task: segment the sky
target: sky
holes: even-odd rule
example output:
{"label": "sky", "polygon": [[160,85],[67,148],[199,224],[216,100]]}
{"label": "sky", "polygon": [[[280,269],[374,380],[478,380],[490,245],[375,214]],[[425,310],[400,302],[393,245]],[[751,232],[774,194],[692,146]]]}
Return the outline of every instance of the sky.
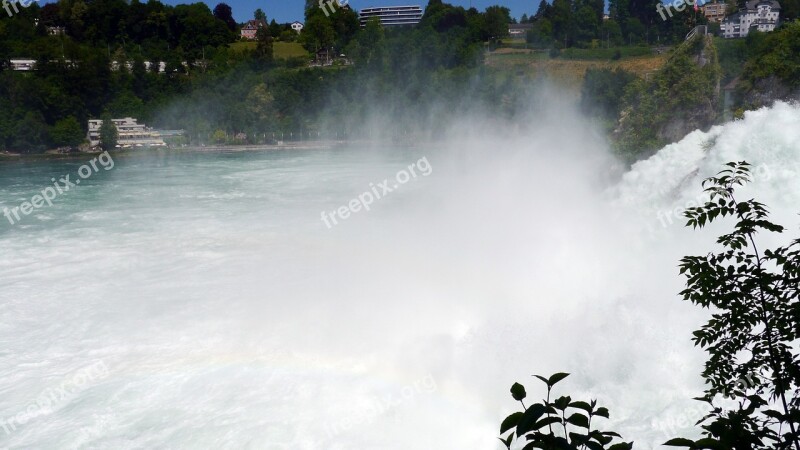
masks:
{"label": "sky", "polygon": [[[254,11],[258,8],[264,10],[270,20],[275,19],[280,23],[292,22],[297,20],[302,22],[304,18],[303,11],[305,0],[205,0],[213,10],[216,3],[224,1],[233,8],[234,16],[237,21],[242,22],[251,19]],[[492,5],[499,4],[510,8],[513,17],[519,18],[523,14],[533,14],[538,6],[539,0],[448,0],[448,3],[469,7],[471,1],[473,6],[481,10]],[[427,0],[350,0],[349,4],[357,10],[367,7],[374,6],[418,5],[424,7],[428,4]],[[195,0],[173,1],[167,0],[168,4],[191,3]]]}

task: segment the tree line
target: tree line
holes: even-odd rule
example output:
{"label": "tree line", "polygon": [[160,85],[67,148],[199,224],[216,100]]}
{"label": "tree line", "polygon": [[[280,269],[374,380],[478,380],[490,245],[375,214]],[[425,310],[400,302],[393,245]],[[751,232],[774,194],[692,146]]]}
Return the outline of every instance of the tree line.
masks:
{"label": "tree line", "polygon": [[[508,77],[482,68],[484,41],[504,35],[511,20],[508,9],[496,6],[480,11],[431,0],[419,27],[385,30],[376,21],[360,28],[355,11],[341,7],[328,17],[311,1],[306,12],[306,27],[301,35],[287,36],[285,26],[274,27],[274,22],[260,29],[255,49],[241,51],[231,45],[238,39],[230,8],[222,3],[212,10],[202,3],[172,6],[153,0],[146,2],[64,0],[40,7],[35,4],[14,17],[0,21],[0,148],[31,153],[82,142],[89,118],[133,116],[154,127],[187,129],[190,144],[213,142],[215,134],[265,136],[275,133],[311,135],[331,128],[332,117],[345,117],[334,131],[341,135],[353,133],[358,123],[369,117],[371,104],[393,105],[389,112],[413,128],[418,125],[420,112],[429,111],[438,103],[454,105],[469,99],[497,106],[501,101],[500,91],[510,88]],[[272,43],[277,39],[298,40],[312,53],[321,48],[346,53],[356,65],[339,69],[307,68],[308,58],[275,60]],[[27,72],[10,71],[10,58],[29,57],[36,60],[36,70]],[[478,92],[464,96],[476,77],[484,81]],[[64,35],[52,35],[48,27],[64,27]],[[266,23],[266,14],[259,10],[253,16]],[[165,62],[165,71],[159,72],[159,61]]]}

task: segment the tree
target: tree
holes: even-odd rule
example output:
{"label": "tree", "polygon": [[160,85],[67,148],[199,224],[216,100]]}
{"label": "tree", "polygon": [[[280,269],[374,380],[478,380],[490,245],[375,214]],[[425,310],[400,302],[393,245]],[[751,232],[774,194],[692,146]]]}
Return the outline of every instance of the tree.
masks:
{"label": "tree", "polygon": [[378,73],[382,72],[385,66],[386,48],[386,40],[383,28],[377,18],[373,18],[368,21],[364,30],[358,35],[352,52],[356,60],[357,64],[366,68],[367,72]]}
{"label": "tree", "polygon": [[792,21],[800,18],[800,0],[784,0],[780,2],[781,8],[781,21]]}
{"label": "tree", "polygon": [[100,145],[103,150],[113,150],[118,145],[118,131],[109,114],[105,114],[102,119],[102,124],[99,131],[100,139]]}
{"label": "tree", "polygon": [[23,119],[19,121],[14,129],[13,134],[12,148],[23,153],[31,153],[45,150],[48,139],[48,128],[41,113],[31,111],[26,113]]}
{"label": "tree", "polygon": [[312,52],[331,47],[335,41],[335,33],[330,20],[321,13],[311,15],[306,21],[301,37],[306,49]]}
{"label": "tree", "polygon": [[[517,382],[510,389],[513,398],[522,405],[524,411],[511,414],[502,423],[500,428],[501,440],[508,450],[516,439],[525,444],[525,449],[576,449],[583,448],[594,449],[631,450],[634,444],[623,442],[611,444],[615,437],[620,437],[618,433],[593,429],[593,419],[601,417],[609,419],[609,410],[604,407],[598,407],[596,401],[573,401],[570,396],[562,396],[551,401],[553,386],[570,375],[566,373],[557,373],[547,378],[537,375],[533,375],[547,385],[546,399],[541,403],[536,403],[526,406],[524,401],[527,396],[525,387]],[[501,436],[510,431],[512,431],[506,438]]]}
{"label": "tree", "polygon": [[237,24],[232,15],[232,8],[228,4],[224,3],[220,3],[213,9],[213,16],[218,19],[224,22],[228,27],[232,31],[236,30]]}
{"label": "tree", "polygon": [[597,33],[599,21],[594,10],[589,6],[582,6],[576,13],[574,17],[575,32],[575,40],[586,45],[597,36]]}
{"label": "tree", "polygon": [[[627,20],[630,16],[630,6],[631,0],[609,0],[609,12],[610,18],[616,21],[621,27],[625,24]],[[623,30],[624,33],[626,30]]]}
{"label": "tree", "polygon": [[601,23],[603,20],[605,9],[605,0],[588,0],[587,2],[590,7],[596,12],[597,20]]}
{"label": "tree", "polygon": [[259,22],[262,22],[266,23],[267,21],[267,17],[263,10],[259,8],[254,12],[254,19]]}
{"label": "tree", "polygon": [[500,6],[491,6],[486,9],[485,15],[486,19],[486,25],[488,33],[491,38],[498,39],[508,36],[508,25],[511,21],[510,11],[509,8]]}
{"label": "tree", "polygon": [[545,0],[541,0],[536,13],[535,16],[536,19],[549,18],[552,10],[552,6]]}
{"label": "tree", "polygon": [[254,87],[248,95],[246,103],[248,111],[252,114],[259,131],[271,131],[275,130],[275,125],[277,121],[277,112],[275,108],[275,104],[274,97],[265,83],[260,83]]}
{"label": "tree", "polygon": [[219,129],[214,132],[213,137],[213,141],[218,144],[220,144],[225,143],[227,139],[227,135],[225,131]]}
{"label": "tree", "polygon": [[73,116],[68,117],[58,121],[52,128],[50,132],[50,136],[53,143],[57,146],[61,146],[76,147],[82,143],[85,137],[84,132],[77,119]]}
{"label": "tree", "polygon": [[552,45],[553,29],[551,22],[547,18],[542,18],[535,21],[531,30],[528,31],[526,35],[526,41],[532,44],[544,46]]}
{"label": "tree", "polygon": [[264,26],[258,28],[256,35],[256,55],[259,61],[266,63],[272,62],[273,58],[273,39],[269,32],[268,27]]}
{"label": "tree", "polygon": [[553,26],[553,36],[558,42],[562,43],[566,47],[570,28],[572,24],[572,17],[570,1],[568,0],[554,0],[552,7],[553,8],[551,21]]}
{"label": "tree", "polygon": [[281,26],[277,23],[275,19],[271,19],[273,20],[269,23],[269,27],[270,35],[274,38],[278,38],[281,34],[283,30]]}
{"label": "tree", "polygon": [[599,31],[599,39],[605,42],[606,47],[622,45],[624,42],[621,29],[618,23],[612,19],[602,21]]}
{"label": "tree", "polygon": [[625,37],[628,43],[631,44],[640,42],[645,35],[646,30],[644,26],[638,19],[631,17],[625,23]]}
{"label": "tree", "polygon": [[[766,206],[754,200],[738,201],[734,195],[736,188],[750,182],[749,163],[727,163],[728,168],[702,182],[709,199],[703,206],[688,209],[684,214],[688,219],[687,226],[702,228],[721,218],[730,217],[736,221],[733,231],[720,237],[717,242],[723,246],[724,251],[703,256],[684,257],[679,271],[687,277],[687,288],[681,292],[683,299],[714,312],[711,319],[693,335],[695,344],[704,348],[709,355],[702,375],[709,387],[702,398],[714,409],[701,421],[705,437],[696,442],[686,439],[673,439],[666,444],[694,448],[743,449],[800,449],[798,426],[800,422],[800,350],[796,345],[800,336],[800,240],[795,240],[787,246],[762,251],[755,241],[756,233],[782,233],[783,227],[770,222]],[[720,394],[738,397],[738,406],[730,410],[713,404],[714,397]],[[751,386],[740,383],[741,379],[755,379]]]}

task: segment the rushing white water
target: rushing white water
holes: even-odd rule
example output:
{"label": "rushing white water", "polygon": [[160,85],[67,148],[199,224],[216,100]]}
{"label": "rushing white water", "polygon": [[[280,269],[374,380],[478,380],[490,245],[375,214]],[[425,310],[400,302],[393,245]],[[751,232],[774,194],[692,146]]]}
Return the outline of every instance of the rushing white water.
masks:
{"label": "rushing white water", "polygon": [[[707,314],[677,298],[682,282],[676,268],[680,256],[709,252],[721,227],[692,233],[670,211],[700,196],[699,182],[729,161],[746,159],[756,166],[756,182],[741,194],[757,196],[790,231],[784,236],[763,236],[772,245],[797,236],[800,193],[800,107],[780,104],[706,133],[696,132],[636,166],[619,181],[608,181],[616,166],[591,131],[581,131],[580,118],[559,115],[503,137],[478,131],[450,139],[449,145],[412,148],[212,154],[153,153],[115,157],[114,169],[97,173],[16,224],[0,227],[0,427],[0,448],[488,449],[501,447],[496,438],[500,421],[516,407],[507,390],[515,380],[525,383],[531,396],[541,394],[531,373],[571,372],[560,392],[599,399],[612,410],[611,427],[646,449],[688,429],[700,412],[683,413],[703,387],[698,375],[704,356],[688,339]],[[0,164],[0,209],[17,206],[87,161],[79,160]],[[320,219],[321,211],[331,212],[424,156],[433,168],[330,229]]]}

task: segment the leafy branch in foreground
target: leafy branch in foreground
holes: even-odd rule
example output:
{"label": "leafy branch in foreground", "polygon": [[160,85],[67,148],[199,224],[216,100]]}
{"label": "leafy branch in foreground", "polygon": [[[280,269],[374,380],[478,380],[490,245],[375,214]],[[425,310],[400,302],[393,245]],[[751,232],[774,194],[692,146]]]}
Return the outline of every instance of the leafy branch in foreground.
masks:
{"label": "leafy branch in foreground", "polygon": [[[524,446],[523,450],[538,448],[546,450],[556,449],[573,450],[583,449],[598,450],[607,448],[611,450],[632,450],[632,443],[622,443],[611,444],[612,440],[620,435],[615,432],[592,430],[592,420],[597,417],[609,418],[609,411],[603,407],[598,407],[595,399],[588,403],[583,401],[573,401],[570,396],[563,396],[551,401],[552,389],[555,384],[567,377],[568,373],[557,373],[547,378],[537,375],[533,375],[547,385],[547,397],[540,403],[534,403],[526,407],[524,401],[527,396],[524,386],[516,382],[511,389],[512,397],[522,404],[523,411],[511,414],[501,424],[500,439],[509,450],[515,439],[525,439],[529,442]],[[501,437],[510,431],[507,437]]]}
{"label": "leafy branch in foreground", "polygon": [[[800,285],[800,239],[785,247],[760,252],[754,237],[760,231],[782,233],[784,228],[769,221],[766,206],[754,200],[738,202],[734,195],[735,188],[750,181],[749,163],[743,162],[727,164],[727,169],[704,181],[703,186],[711,198],[705,205],[686,210],[687,226],[702,228],[720,217],[729,216],[737,220],[733,231],[720,237],[717,241],[724,249],[721,253],[686,257],[681,261],[680,272],[687,277],[687,288],[681,292],[683,299],[712,311],[712,318],[699,330],[694,333],[694,343],[704,348],[710,355],[702,374],[709,386],[701,400],[707,401],[714,409],[699,422],[704,430],[704,438],[697,441],[682,438],[669,440],[665,445],[687,447],[694,449],[800,449],[800,365],[798,344],[800,337],[800,304],[798,300]],[[718,394],[730,395],[732,386],[737,386],[737,380],[754,374],[758,382],[732,391],[738,398],[737,407],[727,409],[713,405],[712,400]]]}

